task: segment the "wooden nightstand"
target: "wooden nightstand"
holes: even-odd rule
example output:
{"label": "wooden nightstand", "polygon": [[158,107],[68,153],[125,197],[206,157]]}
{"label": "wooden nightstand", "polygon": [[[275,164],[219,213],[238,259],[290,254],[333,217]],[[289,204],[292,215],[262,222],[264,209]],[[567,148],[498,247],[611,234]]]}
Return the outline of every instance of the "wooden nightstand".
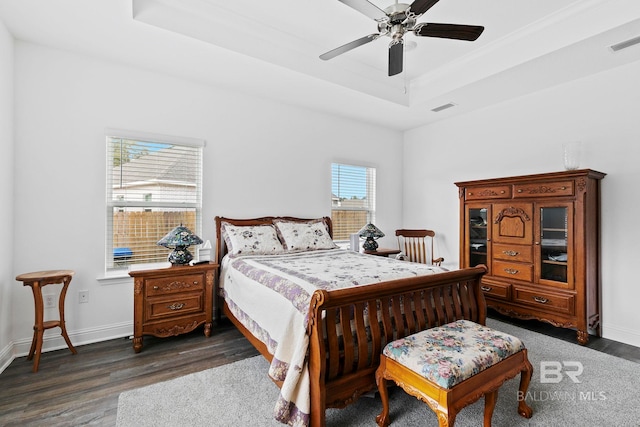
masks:
{"label": "wooden nightstand", "polygon": [[204,333],[208,338],[211,334],[213,311],[213,297],[214,281],[219,264],[213,263],[206,263],[193,266],[174,266],[162,269],[135,271],[128,272],[134,279],[134,332],[133,347],[136,354],[142,350],[143,340],[143,335],[152,335],[158,337],[168,337],[190,332],[200,325],[204,324]]}
{"label": "wooden nightstand", "polygon": [[387,257],[390,255],[395,255],[400,253],[401,251],[398,249],[393,249],[379,248],[375,251],[364,251],[365,254],[372,255]]}

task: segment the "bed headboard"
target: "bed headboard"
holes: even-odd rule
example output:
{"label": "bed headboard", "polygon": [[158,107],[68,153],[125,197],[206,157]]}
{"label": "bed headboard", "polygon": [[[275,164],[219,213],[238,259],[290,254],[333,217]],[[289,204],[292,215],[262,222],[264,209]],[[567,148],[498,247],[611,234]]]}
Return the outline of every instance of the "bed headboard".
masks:
{"label": "bed headboard", "polygon": [[215,218],[216,230],[216,258],[219,265],[227,251],[226,246],[221,234],[221,223],[226,222],[238,226],[247,226],[273,224],[273,220],[282,220],[298,222],[306,222],[321,219],[327,227],[330,236],[333,237],[332,222],[331,217],[311,218],[302,218],[283,216],[273,216],[245,219],[238,219],[216,216]]}

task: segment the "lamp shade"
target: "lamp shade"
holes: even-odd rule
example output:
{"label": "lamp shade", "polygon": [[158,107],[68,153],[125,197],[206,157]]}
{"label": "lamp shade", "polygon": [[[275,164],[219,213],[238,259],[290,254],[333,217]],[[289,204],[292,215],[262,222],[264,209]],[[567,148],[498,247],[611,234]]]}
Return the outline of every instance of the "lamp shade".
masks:
{"label": "lamp shade", "polygon": [[202,244],[203,240],[193,233],[186,227],[181,224],[173,229],[162,238],[157,244],[174,250],[169,254],[168,261],[174,265],[181,265],[188,264],[193,258],[192,254],[188,251],[188,246]]}
{"label": "lamp shade", "polygon": [[374,225],[372,223],[368,223],[357,233],[361,238],[365,238],[366,240],[363,245],[363,249],[366,251],[376,251],[378,247],[378,243],[374,240],[379,238],[384,237],[384,233]]}
{"label": "lamp shade", "polygon": [[385,234],[373,224],[369,223],[359,230],[358,235],[362,238],[371,238],[375,239],[380,238],[385,236]]}
{"label": "lamp shade", "polygon": [[193,245],[202,244],[204,241],[190,231],[186,226],[181,225],[174,228],[161,239],[157,244],[168,248],[174,248],[182,246],[187,247]]}

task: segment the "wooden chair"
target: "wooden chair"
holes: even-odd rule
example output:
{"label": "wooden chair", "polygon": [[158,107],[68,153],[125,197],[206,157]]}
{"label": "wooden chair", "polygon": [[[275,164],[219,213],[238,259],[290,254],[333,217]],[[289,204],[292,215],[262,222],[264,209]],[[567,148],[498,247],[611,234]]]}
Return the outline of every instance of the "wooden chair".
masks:
{"label": "wooden chair", "polygon": [[435,231],[424,229],[400,229],[395,232],[398,239],[399,248],[402,253],[398,255],[398,259],[404,259],[409,261],[440,266],[444,259],[443,257],[434,258],[434,249]]}

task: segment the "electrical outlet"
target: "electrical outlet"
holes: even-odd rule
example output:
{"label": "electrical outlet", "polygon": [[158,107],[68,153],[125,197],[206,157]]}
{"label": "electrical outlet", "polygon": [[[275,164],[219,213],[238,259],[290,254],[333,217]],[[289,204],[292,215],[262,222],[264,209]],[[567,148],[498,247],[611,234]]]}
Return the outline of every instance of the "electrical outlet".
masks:
{"label": "electrical outlet", "polygon": [[51,308],[55,307],[55,303],[56,303],[55,299],[55,295],[44,295],[44,302],[45,308]]}
{"label": "electrical outlet", "polygon": [[78,296],[79,294],[79,303],[88,303],[89,301],[89,291],[87,290],[80,290]]}

